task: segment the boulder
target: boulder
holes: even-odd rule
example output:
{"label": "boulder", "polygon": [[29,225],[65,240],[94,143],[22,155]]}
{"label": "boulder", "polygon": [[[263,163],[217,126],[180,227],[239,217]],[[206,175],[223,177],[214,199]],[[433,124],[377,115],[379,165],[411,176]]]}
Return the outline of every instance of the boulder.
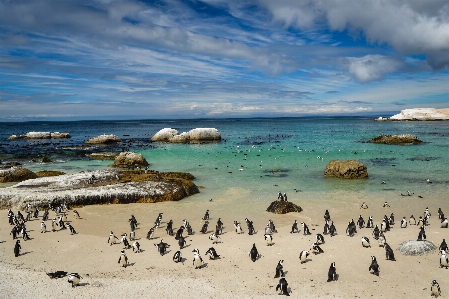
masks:
{"label": "boulder", "polygon": [[190,139],[190,141],[217,141],[221,140],[221,135],[219,131],[217,129],[213,128],[196,128],[194,129],[193,129],[188,132]]}
{"label": "boulder", "polygon": [[190,137],[188,133],[187,132],[183,132],[183,133],[174,136],[169,139],[168,141],[172,143],[188,143],[190,139]]}
{"label": "boulder", "polygon": [[409,256],[413,256],[422,255],[428,253],[434,252],[437,248],[434,244],[426,240],[419,241],[413,240],[409,240],[411,241],[406,241],[400,244],[398,248],[397,249],[401,254]]}
{"label": "boulder", "polygon": [[122,152],[114,159],[114,163],[109,166],[123,168],[128,168],[129,166],[138,167],[145,167],[149,165],[145,158],[140,154],[135,153],[131,152]]}
{"label": "boulder", "polygon": [[69,133],[51,132],[28,132],[28,133],[21,135],[12,135],[7,139],[9,140],[24,139],[48,139],[55,138],[53,139],[66,138],[71,138],[70,134]]}
{"label": "boulder", "polygon": [[286,201],[276,200],[278,201],[273,201],[267,209],[266,212],[271,212],[277,214],[285,214],[291,212],[301,212],[302,208],[299,206],[291,202],[287,201]]}
{"label": "boulder", "polygon": [[99,136],[91,138],[85,141],[86,144],[107,144],[119,142],[122,140],[117,136],[112,134],[106,135],[108,134],[104,134]]}
{"label": "boulder", "polygon": [[343,160],[331,160],[327,165],[324,172],[324,177],[335,177],[339,178],[352,179],[367,178],[368,176],[367,167],[359,161],[351,160],[341,161]]}
{"label": "boulder", "polygon": [[193,129],[188,132],[184,132],[179,134],[177,130],[169,128],[164,128],[155,134],[151,139],[153,141],[163,141],[173,143],[185,143],[212,142],[221,140],[221,135],[217,129],[213,128],[197,128]]}
{"label": "boulder", "polygon": [[105,152],[101,153],[91,153],[86,156],[92,159],[101,160],[115,160],[115,158],[119,155],[118,153],[108,152]]}
{"label": "boulder", "polygon": [[422,143],[422,141],[416,137],[410,134],[390,135],[386,135],[382,134],[382,135],[376,137],[370,140],[369,142],[374,143],[389,144],[410,145],[414,145]]}
{"label": "boulder", "polygon": [[179,134],[177,130],[175,129],[169,128],[165,128],[163,129],[162,129],[154,135],[151,139],[153,141],[167,141],[174,136]]}
{"label": "boulder", "polygon": [[51,134],[51,138],[54,139],[71,138],[71,135],[68,133],[52,132]]}
{"label": "boulder", "polygon": [[422,108],[413,108],[411,109],[404,109],[398,114],[391,116],[389,119],[393,121],[430,121],[445,120],[449,120],[449,109]]}
{"label": "boulder", "polygon": [[38,176],[33,172],[25,168],[19,167],[12,167],[8,169],[4,169],[0,170],[0,183],[13,182],[19,182],[30,179],[34,179]]}
{"label": "boulder", "polygon": [[37,177],[45,177],[56,176],[63,175],[66,173],[59,171],[46,170],[44,171],[40,171],[36,172]]}

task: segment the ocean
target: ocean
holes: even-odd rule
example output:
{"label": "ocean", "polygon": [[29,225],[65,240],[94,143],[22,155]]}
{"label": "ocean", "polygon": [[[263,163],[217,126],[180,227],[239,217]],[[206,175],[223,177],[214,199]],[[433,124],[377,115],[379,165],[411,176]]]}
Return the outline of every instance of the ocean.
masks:
{"label": "ocean", "polygon": [[[289,200],[306,203],[345,204],[368,202],[382,202],[388,200],[401,200],[401,193],[412,193],[444,203],[447,196],[447,185],[449,181],[449,122],[377,122],[371,117],[312,117],[306,118],[199,119],[193,120],[157,120],[99,121],[0,123],[0,158],[3,162],[18,161],[31,171],[48,170],[57,170],[69,173],[107,168],[112,161],[89,160],[85,155],[92,152],[128,150],[142,154],[150,164],[150,168],[160,171],[173,171],[190,172],[196,177],[195,184],[201,186],[200,194],[184,200],[185,204],[212,199],[222,205],[250,211],[253,204],[267,205],[277,198],[278,192],[287,193]],[[198,144],[169,144],[149,141],[151,137],[162,128],[173,128],[183,132],[202,127],[218,129],[223,139],[220,143]],[[368,167],[369,179],[349,180],[322,177],[326,164],[333,159],[343,160],[352,159],[360,161]],[[369,139],[382,134],[406,134],[414,135],[422,140],[423,144],[404,146],[367,143]],[[8,137],[13,134],[22,134],[30,131],[65,132],[72,134],[70,139],[8,141]],[[123,139],[121,143],[111,146],[82,147],[85,140],[103,134],[114,134]],[[40,163],[44,156],[50,158],[52,162]],[[0,184],[1,188],[12,184]]]}

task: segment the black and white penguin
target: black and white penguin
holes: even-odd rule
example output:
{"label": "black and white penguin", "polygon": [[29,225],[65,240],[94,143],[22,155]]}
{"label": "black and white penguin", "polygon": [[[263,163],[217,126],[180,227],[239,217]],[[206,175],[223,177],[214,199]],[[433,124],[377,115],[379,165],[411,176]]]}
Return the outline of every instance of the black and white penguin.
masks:
{"label": "black and white penguin", "polygon": [[220,254],[219,256],[216,251],[213,247],[211,247],[206,251],[205,255],[209,256],[209,260],[210,259],[214,260],[220,258]]}
{"label": "black and white penguin", "polygon": [[305,263],[307,259],[308,255],[309,257],[309,252],[306,250],[304,250],[300,252],[299,258],[301,262],[301,264]]}
{"label": "black and white penguin", "polygon": [[14,253],[15,257],[18,257],[20,254],[21,249],[20,240],[17,240],[15,245],[14,248]]}
{"label": "black and white penguin", "polygon": [[428,214],[427,215],[423,217],[424,226],[425,225],[429,225],[429,221],[431,216],[432,215]]}
{"label": "black and white penguin", "polygon": [[49,209],[45,210],[44,215],[43,213],[42,219],[43,221],[47,221],[49,216],[49,211],[47,210]]}
{"label": "black and white penguin", "polygon": [[22,237],[24,241],[30,240],[30,236],[29,238],[25,225],[23,223],[21,231]]}
{"label": "black and white penguin", "polygon": [[377,225],[378,224],[376,224],[373,231],[372,236],[373,234],[374,239],[378,240],[379,239],[380,231]]}
{"label": "black and white penguin", "polygon": [[291,233],[299,233],[298,224],[297,220],[295,220],[292,226],[290,234]]}
{"label": "black and white penguin", "polygon": [[323,229],[323,234],[325,235],[329,234],[329,227],[330,229],[328,221],[326,221]]}
{"label": "black and white penguin", "polygon": [[52,221],[51,225],[52,227],[52,232],[55,232],[56,230],[56,226],[58,225],[55,218],[53,218]]}
{"label": "black and white penguin", "polygon": [[133,252],[140,253],[141,251],[139,242],[135,241],[132,246],[133,250]]}
{"label": "black and white penguin", "polygon": [[346,231],[347,236],[353,237],[356,232],[355,226],[351,220],[348,224]]}
{"label": "black and white penguin", "polygon": [[205,214],[202,219],[203,220],[209,220],[210,219],[209,210],[206,210]]}
{"label": "black and white penguin", "polygon": [[416,225],[416,220],[414,216],[412,214],[409,219],[409,225]]}
{"label": "black and white penguin", "polygon": [[445,250],[440,250],[441,255],[440,258],[440,268],[445,267],[447,269],[449,266],[449,260],[448,258]]}
{"label": "black and white penguin", "polygon": [[364,202],[362,203],[360,208],[364,209],[368,209],[368,207],[366,203]]}
{"label": "black and white penguin", "polygon": [[384,246],[386,253],[386,258],[387,260],[396,261],[394,255],[394,253],[392,249],[388,244],[389,243],[385,243]]}
{"label": "black and white penguin", "polygon": [[424,216],[424,217],[430,214],[428,207],[427,206],[423,214]]}
{"label": "black and white penguin", "polygon": [[367,222],[366,227],[367,228],[374,228],[373,219],[373,218],[374,217],[370,216]]}
{"label": "black and white penguin", "polygon": [[366,247],[371,247],[370,244],[369,238],[368,238],[364,236],[363,236],[361,240],[362,242],[363,247],[368,248]]}
{"label": "black and white penguin", "polygon": [[362,216],[363,215],[359,215],[359,217],[357,223],[359,227],[359,229],[363,228],[365,224],[365,222]]}
{"label": "black and white penguin", "polygon": [[330,226],[329,229],[329,233],[331,237],[332,237],[337,234],[337,231],[333,221],[332,221]]}
{"label": "black and white penguin", "polygon": [[278,285],[276,287],[276,291],[280,290],[282,295],[291,296],[289,295],[288,284],[285,278],[281,278],[279,281]]}
{"label": "black and white penguin", "polygon": [[271,235],[273,232],[271,229],[270,225],[268,223],[266,227],[265,226],[265,230],[264,234],[267,235],[267,234]]}
{"label": "black and white penguin", "polygon": [[441,291],[439,285],[436,280],[433,280],[431,286],[431,296],[437,297],[441,295]]}
{"label": "black and white penguin", "polygon": [[386,238],[384,234],[381,232],[380,232],[378,240],[377,239],[379,247],[384,247],[386,242]]}
{"label": "black and white penguin", "polygon": [[243,230],[242,230],[240,222],[236,221],[234,221],[234,227],[237,234],[239,234],[243,233]]}
{"label": "black and white penguin", "polygon": [[443,250],[447,252],[448,251],[448,247],[445,240],[444,238],[439,247],[439,250]]}
{"label": "black and white penguin", "polygon": [[153,244],[157,247],[158,251],[162,257],[165,253],[167,248],[171,246],[170,245],[166,243],[163,242],[163,239],[161,239],[160,243],[156,244]]}
{"label": "black and white penguin", "polygon": [[253,235],[255,232],[253,224],[254,223],[247,218],[245,218],[245,221],[247,225],[248,230],[248,234],[251,235]]}
{"label": "black and white penguin", "polygon": [[373,270],[373,274],[379,276],[380,268],[378,264],[375,256],[371,256],[372,260],[371,264],[369,268],[369,271]]}
{"label": "black and white penguin", "polygon": [[326,210],[324,216],[325,221],[329,221],[331,219],[330,216],[329,212],[330,211]]}
{"label": "black and white penguin", "polygon": [[390,225],[394,225],[395,223],[394,218],[395,220],[394,215],[394,213],[391,213],[390,218],[389,216],[388,221]]}
{"label": "black and white penguin", "polygon": [[325,237],[321,234],[316,234],[316,242],[319,246],[319,244],[323,244],[325,243],[324,238]]}
{"label": "black and white penguin", "polygon": [[115,244],[115,240],[120,240],[114,235],[113,231],[111,231],[108,239],[108,243],[111,245]]}
{"label": "black and white penguin", "polygon": [[311,244],[310,250],[314,255],[322,253],[324,253],[324,252],[319,245],[315,242]]}
{"label": "black and white penguin", "polygon": [[11,236],[12,234],[13,240],[16,239],[18,232],[18,230],[16,226],[14,226],[11,231],[10,234]]}
{"label": "black and white penguin", "polygon": [[423,226],[421,226],[420,229],[418,236],[417,241],[421,241],[426,239],[425,227]]}
{"label": "black and white penguin", "polygon": [[423,226],[424,226],[424,220],[422,216],[419,216],[419,218],[416,224],[416,225],[420,227]]}
{"label": "black and white penguin", "polygon": [[203,265],[203,261],[201,257],[198,249],[194,249],[192,252],[194,253],[193,264],[194,268],[196,269],[200,269]]}
{"label": "black and white penguin", "polygon": [[268,223],[269,228],[271,229],[272,233],[277,233],[277,231],[275,227],[274,222],[270,219]]}
{"label": "black and white penguin", "polygon": [[47,229],[46,231],[46,225],[44,221],[42,221],[40,226],[41,230],[41,233],[46,233]]}
{"label": "black and white penguin", "polygon": [[207,232],[209,222],[207,221],[205,221],[200,231],[201,233],[206,234]]}
{"label": "black and white penguin", "polygon": [[169,220],[169,221],[166,226],[166,233],[171,236],[173,235],[173,220]]}
{"label": "black and white penguin", "polygon": [[404,216],[402,220],[401,221],[401,228],[406,228],[407,226],[407,220],[405,216]]}
{"label": "black and white penguin", "polygon": [[173,256],[173,261],[177,263],[180,262],[182,262],[182,255],[181,251],[176,251],[174,255]]}
{"label": "black and white penguin", "polygon": [[150,240],[152,239],[155,231],[155,227],[152,227],[148,232],[146,238]]}
{"label": "black and white penguin", "polygon": [[181,235],[178,239],[178,244],[181,250],[182,249],[183,249],[186,244],[186,239],[182,236]]}
{"label": "black and white penguin", "polygon": [[218,218],[216,226],[216,228],[215,232],[217,235],[222,234],[223,226],[223,222],[222,224],[221,218]]}
{"label": "black and white penguin", "polygon": [[441,208],[438,208],[438,218],[440,219],[445,218],[441,216],[444,216],[444,214]]}
{"label": "black and white penguin", "polygon": [[303,230],[303,234],[305,235],[309,235],[311,234],[307,225],[305,224],[307,223],[302,222],[301,223]]}
{"label": "black and white penguin", "polygon": [[67,225],[69,229],[71,234],[74,235],[72,234],[77,234],[76,230],[74,228],[71,224],[67,222],[67,224],[65,225]]}
{"label": "black and white penguin", "polygon": [[275,274],[274,278],[284,277],[283,264],[284,260],[280,260],[277,265],[276,267]]}
{"label": "black and white penguin", "polygon": [[335,262],[332,262],[329,268],[328,273],[328,277],[327,282],[336,281],[337,279],[336,269]]}
{"label": "black and white penguin", "polygon": [[184,226],[186,230],[188,235],[193,235],[194,233],[192,228],[189,222],[187,222],[185,226]]}
{"label": "black and white penguin", "polygon": [[157,228],[161,225],[162,221],[163,213],[159,213],[154,223],[156,225],[153,227]]}
{"label": "black and white penguin", "polygon": [[66,276],[67,274],[67,272],[63,271],[58,271],[54,272],[50,272],[46,273],[51,279],[60,278],[62,278]]}
{"label": "black and white penguin", "polygon": [[182,225],[177,231],[175,236],[175,240],[178,240],[183,237],[184,228]]}
{"label": "black and white penguin", "polygon": [[124,250],[121,250],[121,253],[119,259],[118,258],[118,263],[122,265],[121,266],[126,268],[128,264],[128,259],[126,255]]}
{"label": "black and white penguin", "polygon": [[68,275],[68,282],[72,284],[72,288],[73,288],[79,285],[79,284],[81,277],[78,273],[72,273]]}
{"label": "black and white penguin", "polygon": [[125,248],[125,249],[129,249],[131,247],[127,239],[127,235],[125,232],[122,236],[121,240],[121,244],[122,242],[123,244]]}
{"label": "black and white penguin", "polygon": [[448,228],[448,226],[449,222],[447,218],[445,218],[441,220],[441,222],[440,227],[443,228]]}
{"label": "black and white penguin", "polygon": [[212,233],[209,237],[209,240],[212,240],[212,244],[216,244],[222,241],[219,241],[220,237],[216,233]]}
{"label": "black and white penguin", "polygon": [[259,257],[260,256],[257,249],[255,245],[255,243],[253,243],[253,245],[249,253],[249,255],[252,261],[255,262]]}
{"label": "black and white penguin", "polygon": [[129,237],[130,241],[134,241],[135,239],[135,231],[134,230],[130,232],[130,239]]}
{"label": "black and white penguin", "polygon": [[77,210],[73,210],[73,212],[75,219],[80,219],[80,216]]}
{"label": "black and white penguin", "polygon": [[387,230],[387,223],[384,218],[381,223],[380,230],[382,232],[386,232]]}
{"label": "black and white penguin", "polygon": [[267,244],[267,246],[272,246],[274,244],[273,241],[273,236],[270,234],[266,234],[265,233],[264,238]]}
{"label": "black and white penguin", "polygon": [[391,206],[386,202],[384,202],[383,207],[389,208]]}

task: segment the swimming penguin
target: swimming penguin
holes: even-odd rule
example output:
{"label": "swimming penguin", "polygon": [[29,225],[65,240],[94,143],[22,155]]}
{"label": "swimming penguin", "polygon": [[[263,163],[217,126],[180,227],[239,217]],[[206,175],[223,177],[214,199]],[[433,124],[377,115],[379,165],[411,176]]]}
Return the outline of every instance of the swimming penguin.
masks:
{"label": "swimming penguin", "polygon": [[274,278],[284,277],[283,264],[284,260],[280,260],[277,265],[276,267],[275,274]]}
{"label": "swimming penguin", "polygon": [[69,229],[71,234],[74,235],[72,234],[77,234],[77,233],[71,224],[67,222],[67,225]]}
{"label": "swimming penguin", "polygon": [[209,220],[210,216],[209,215],[209,210],[206,210],[205,214],[202,219],[203,220]]}
{"label": "swimming penguin", "polygon": [[68,275],[68,282],[72,284],[72,288],[73,288],[79,285],[79,284],[81,277],[78,273],[72,273]]}
{"label": "swimming penguin", "polygon": [[420,232],[419,232],[417,241],[421,241],[426,239],[425,227],[423,226],[420,227]]}
{"label": "swimming penguin", "polygon": [[319,245],[315,242],[313,243],[312,244],[310,250],[312,253],[316,255],[317,254],[324,253],[324,252]]}
{"label": "swimming penguin", "polygon": [[368,207],[366,203],[364,201],[361,206],[362,209],[368,209]]}
{"label": "swimming penguin", "polygon": [[301,222],[301,224],[303,228],[303,234],[305,235],[309,235],[311,234],[307,225],[303,222]]}
{"label": "swimming penguin", "polygon": [[239,234],[243,233],[243,230],[242,230],[240,222],[236,221],[234,221],[234,225],[236,233]]}
{"label": "swimming penguin", "polygon": [[447,218],[445,218],[441,220],[441,224],[440,227],[443,228],[448,228],[448,226],[449,222]]}
{"label": "swimming penguin", "polygon": [[409,225],[416,225],[416,221],[413,215],[411,215],[409,219]]}
{"label": "swimming penguin", "polygon": [[211,240],[212,240],[212,244],[215,244],[220,242],[222,241],[219,241],[220,238],[217,234],[213,233],[209,236],[210,241]]}
{"label": "swimming penguin", "polygon": [[193,264],[194,268],[196,269],[200,269],[202,267],[203,263],[203,261],[201,257],[198,249],[194,249],[192,252],[194,253]]}
{"label": "swimming penguin", "polygon": [[316,242],[319,246],[319,244],[323,244],[325,243],[324,238],[322,234],[316,234]]}
{"label": "swimming penguin", "polygon": [[437,297],[441,295],[441,293],[439,285],[436,280],[434,280],[432,281],[431,290],[431,296],[433,296]]}
{"label": "swimming penguin", "polygon": [[247,218],[245,218],[245,221],[247,225],[248,231],[248,233],[249,235],[253,235],[255,232],[253,225],[253,222],[251,221]]}
{"label": "swimming penguin", "polygon": [[366,227],[367,228],[372,228],[374,227],[373,222],[373,218],[374,217],[370,216],[367,222]]}
{"label": "swimming penguin", "polygon": [[166,226],[166,233],[171,236],[173,235],[173,221],[171,220],[170,219]]}
{"label": "swimming penguin", "polygon": [[173,256],[173,261],[177,263],[180,262],[182,262],[182,255],[181,251],[176,251],[174,255]]}
{"label": "swimming penguin", "polygon": [[337,280],[337,276],[336,271],[335,262],[332,262],[329,268],[328,273],[328,277],[327,282],[330,282],[335,280],[335,281]]}
{"label": "swimming penguin", "polygon": [[108,240],[108,244],[109,242],[111,247],[112,244],[116,244],[115,243],[116,238],[118,241],[118,239],[111,230]]}
{"label": "swimming penguin", "polygon": [[439,250],[443,250],[447,252],[448,251],[448,247],[445,241],[445,239],[443,239],[443,240],[439,247]]}
{"label": "swimming penguin", "polygon": [[219,256],[216,251],[213,247],[211,247],[206,251],[205,255],[209,256],[209,260],[210,259],[214,260],[220,258],[220,254]]}
{"label": "swimming penguin", "polygon": [[380,268],[378,264],[375,256],[371,256],[372,260],[371,264],[369,268],[369,271],[373,270],[373,274],[379,276]]}
{"label": "swimming penguin", "polygon": [[440,258],[440,268],[445,267],[447,269],[449,266],[449,260],[448,258],[445,250],[440,250],[441,255]]}
{"label": "swimming penguin", "polygon": [[178,240],[184,236],[182,236],[184,229],[184,228],[182,225],[177,231],[175,236],[175,240]]}
{"label": "swimming penguin", "polygon": [[127,234],[125,233],[122,235],[121,244],[122,242],[125,247],[125,249],[129,249],[131,247],[127,239]]}
{"label": "swimming penguin", "polygon": [[377,225],[378,224],[376,224],[372,234],[373,234],[374,239],[378,240],[379,239],[380,231]]}
{"label": "swimming penguin", "polygon": [[362,243],[363,247],[368,248],[366,247],[371,247],[370,244],[369,238],[368,238],[364,236],[363,236],[361,240],[362,240]]}
{"label": "swimming penguin", "polygon": [[252,261],[255,262],[259,257],[260,256],[257,249],[255,245],[255,243],[253,243],[253,245],[249,253],[249,255]]}
{"label": "swimming penguin", "polygon": [[140,253],[141,251],[139,242],[135,241],[132,246],[133,250],[133,252]]}
{"label": "swimming penguin", "polygon": [[361,214],[358,219],[357,223],[360,229],[364,227],[365,223],[364,219],[363,218]]}
{"label": "swimming penguin", "polygon": [[41,228],[41,233],[46,233],[46,226],[44,222],[45,221],[42,221],[40,226]]}
{"label": "swimming penguin", "polygon": [[329,233],[331,237],[332,237],[337,234],[337,231],[335,226],[332,220],[330,227],[329,228]]}
{"label": "swimming penguin", "polygon": [[152,229],[151,227],[147,234],[147,237],[146,238],[150,240],[152,239],[154,234],[155,228],[156,227],[152,227]]}
{"label": "swimming penguin", "polygon": [[299,233],[298,224],[297,220],[295,220],[292,226],[290,234],[291,233]]}
{"label": "swimming penguin", "polygon": [[75,219],[80,219],[80,216],[77,210],[73,210],[73,212]]}
{"label": "swimming penguin", "polygon": [[273,241],[273,236],[270,234],[266,234],[265,233],[264,238],[267,244],[267,246],[272,246],[274,244]]}
{"label": "swimming penguin", "polygon": [[381,232],[380,232],[378,240],[377,239],[379,247],[384,247],[385,243],[386,243],[386,239],[385,235]]}
{"label": "swimming penguin", "polygon": [[171,246],[169,245],[168,244],[163,242],[163,239],[161,239],[160,243],[156,244],[153,244],[157,247],[158,251],[162,257],[165,253],[167,248]]}
{"label": "swimming penguin", "polygon": [[301,264],[305,263],[308,256],[309,256],[309,252],[306,250],[304,250],[300,252],[299,258],[301,262]]}
{"label": "swimming penguin", "polygon": [[15,245],[14,248],[14,253],[15,257],[18,257],[20,254],[21,249],[20,240],[17,240]]}
{"label": "swimming penguin", "polygon": [[288,284],[285,278],[281,278],[276,288],[276,291],[280,290],[282,295],[290,296],[288,290]]}
{"label": "swimming penguin", "polygon": [[401,228],[406,228],[407,226],[407,221],[405,215],[401,221]]}
{"label": "swimming penguin", "polygon": [[326,210],[324,216],[325,221],[329,221],[330,219],[330,215],[328,210]]}
{"label": "swimming penguin", "polygon": [[121,266],[126,268],[128,264],[128,259],[126,255],[124,250],[121,250],[121,254],[118,260],[118,263],[122,265]]}
{"label": "swimming penguin", "polygon": [[207,221],[205,221],[203,225],[201,230],[199,231],[204,234],[207,233],[208,226],[209,222]]}
{"label": "swimming penguin", "polygon": [[392,249],[388,244],[389,243],[385,243],[384,246],[386,253],[386,258],[387,260],[396,261],[394,255],[394,253]]}
{"label": "swimming penguin", "polygon": [[182,249],[184,249],[182,248],[186,245],[186,241],[184,237],[182,236],[181,235],[178,239],[178,244],[181,250]]}

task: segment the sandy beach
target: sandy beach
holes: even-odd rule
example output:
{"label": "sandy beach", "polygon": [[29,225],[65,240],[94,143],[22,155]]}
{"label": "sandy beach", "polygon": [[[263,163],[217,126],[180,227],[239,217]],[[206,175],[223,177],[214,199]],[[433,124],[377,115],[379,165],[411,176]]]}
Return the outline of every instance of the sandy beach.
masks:
{"label": "sandy beach", "polygon": [[[442,298],[446,297],[449,278],[447,270],[439,267],[439,251],[420,256],[403,256],[397,249],[401,242],[417,239],[418,227],[399,228],[402,217],[414,214],[417,219],[428,205],[431,214],[430,225],[426,226],[427,239],[438,247],[449,230],[440,227],[437,212],[438,207],[431,199],[424,201],[416,196],[391,200],[391,208],[383,208],[381,199],[371,203],[368,209],[360,209],[360,201],[338,206],[319,206],[309,201],[295,202],[304,208],[304,212],[278,215],[265,212],[265,207],[256,207],[250,215],[237,209],[229,211],[220,209],[220,198],[210,203],[200,194],[193,200],[147,204],[96,205],[77,208],[82,219],[75,219],[71,210],[68,214],[68,219],[78,233],[72,236],[68,230],[40,233],[40,218],[26,223],[31,240],[22,241],[22,254],[15,259],[13,252],[14,242],[9,234],[12,227],[7,222],[7,210],[3,210],[4,219],[0,224],[0,282],[0,292],[4,298],[19,296],[26,298],[60,298],[75,297],[80,298],[137,296],[145,298],[164,297],[192,298],[200,296],[208,298],[263,298],[277,295],[276,288],[279,279],[274,278],[275,268],[279,260],[284,260],[285,277],[291,289],[290,297],[299,298],[407,298],[430,297],[430,284],[433,279],[438,281],[442,290]],[[353,237],[346,236],[347,223],[352,217],[356,221],[360,213],[366,220],[372,214],[375,224],[380,224],[381,216],[396,214],[395,224],[386,235],[386,239],[395,252],[396,261],[385,260],[385,251],[372,236],[372,229],[363,228]],[[135,236],[141,246],[142,253],[133,253],[132,249],[126,250],[130,265],[126,268],[120,267],[117,261],[123,248],[122,244],[109,245],[107,241],[111,229],[117,236],[130,231],[128,220],[133,213],[139,223]],[[317,255],[310,254],[305,264],[301,264],[299,258],[300,251],[309,249],[315,238],[315,233],[323,233],[323,213],[328,208],[339,234],[333,237],[325,235],[325,243],[320,246],[325,252]],[[168,236],[165,230],[166,222],[171,219],[175,229],[182,225],[182,220],[187,219],[191,224],[195,233],[187,237],[187,245],[182,251],[183,263],[172,262],[173,254],[180,248],[173,236]],[[66,278],[50,279],[45,273],[57,271],[78,272],[82,277],[79,287],[72,289]],[[264,229],[269,219],[273,220],[278,232],[274,234],[274,245],[267,247],[264,237]],[[224,228],[220,243],[212,245],[208,237],[213,232],[218,216],[224,222]],[[312,234],[294,233],[290,233],[291,225],[295,220],[307,222]],[[156,231],[153,240],[146,239],[146,235],[160,211],[164,212],[162,224]],[[198,248],[205,264],[202,269],[194,269],[192,263],[194,248]],[[207,235],[200,233],[202,218],[206,209],[210,210],[210,223]],[[328,269],[332,262],[336,263],[338,281],[326,282]],[[368,270],[373,255],[377,257],[380,268],[380,277],[373,275]],[[255,242],[261,256],[256,262],[252,262],[247,254]],[[162,239],[171,246],[163,257],[154,245]],[[253,220],[257,234],[248,235],[244,220],[245,216]],[[206,250],[213,246],[222,258],[210,261],[205,255]],[[235,234],[233,220],[241,221],[245,234]],[[361,236],[370,237],[372,248],[364,248],[361,243]],[[409,206],[402,205],[400,200],[408,200]],[[47,230],[51,230],[51,222],[47,220]],[[54,212],[50,212],[50,218],[54,217]]]}

